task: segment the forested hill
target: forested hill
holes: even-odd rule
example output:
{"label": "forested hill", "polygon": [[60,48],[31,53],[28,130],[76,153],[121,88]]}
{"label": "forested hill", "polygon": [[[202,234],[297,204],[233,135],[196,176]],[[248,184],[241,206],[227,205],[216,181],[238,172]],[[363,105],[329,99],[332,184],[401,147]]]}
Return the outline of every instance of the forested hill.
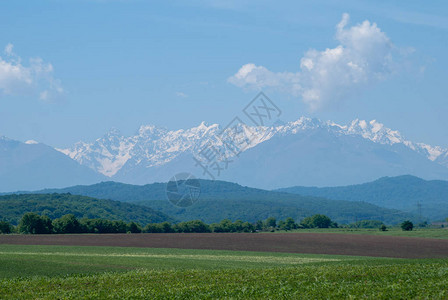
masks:
{"label": "forested hill", "polygon": [[298,186],[279,189],[275,191],[285,192],[310,196],[323,197],[331,199],[368,202],[379,206],[407,211],[417,214],[421,212],[423,216],[435,220],[448,218],[448,181],[434,180],[428,181],[417,177],[406,175],[395,177],[384,177],[372,182],[356,185],[333,187],[322,187],[324,188]]}
{"label": "forested hill", "polygon": [[325,214],[340,223],[348,223],[364,219],[375,219],[390,223],[397,223],[412,217],[399,211],[384,208],[363,202],[337,201],[321,198],[284,193],[246,187],[233,183],[222,181],[200,180],[201,191],[199,199],[193,206],[185,208],[177,208],[168,201],[165,193],[166,183],[157,183],[140,186],[113,182],[107,182],[86,186],[77,186],[54,190],[44,190],[39,192],[46,193],[53,192],[78,194],[97,198],[117,200],[145,205],[171,216],[178,220],[183,221],[198,219],[208,223],[218,222],[223,219],[228,218],[234,221],[238,219],[251,222],[258,220],[263,220],[271,216],[281,220],[291,217],[298,221],[305,217],[318,213]]}
{"label": "forested hill", "polygon": [[79,218],[102,218],[110,220],[122,220],[126,222],[134,221],[143,224],[167,221],[173,221],[173,219],[165,214],[154,210],[149,207],[117,201],[91,198],[91,197],[67,194],[15,194],[0,196],[0,220],[4,220],[12,223],[16,225],[24,213],[29,212],[34,212],[40,214],[44,214],[53,219],[58,218],[66,214],[73,214]]}

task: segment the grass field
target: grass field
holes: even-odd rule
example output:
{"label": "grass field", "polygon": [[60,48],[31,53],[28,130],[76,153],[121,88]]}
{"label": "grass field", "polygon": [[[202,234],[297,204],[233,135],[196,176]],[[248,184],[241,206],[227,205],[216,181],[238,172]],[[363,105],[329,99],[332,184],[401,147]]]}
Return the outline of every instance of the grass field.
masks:
{"label": "grass field", "polygon": [[179,299],[196,298],[348,298],[352,297],[383,298],[448,298],[448,259],[429,259],[419,260],[321,255],[312,255],[260,252],[137,248],[107,247],[42,246],[0,245],[0,298],[78,298],[153,298],[157,299],[174,298]]}

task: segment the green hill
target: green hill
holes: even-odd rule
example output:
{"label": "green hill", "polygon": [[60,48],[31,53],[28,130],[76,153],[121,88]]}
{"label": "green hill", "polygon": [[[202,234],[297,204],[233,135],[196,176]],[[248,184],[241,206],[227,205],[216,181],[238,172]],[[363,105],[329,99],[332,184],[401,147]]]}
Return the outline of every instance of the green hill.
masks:
{"label": "green hill", "polygon": [[[423,218],[428,218],[431,220],[440,220],[448,217],[448,181],[435,180],[427,181],[414,176],[406,175],[407,176],[389,177],[384,177],[372,182],[356,185],[336,187],[325,187],[323,188],[298,186],[280,189],[275,191],[285,192],[309,196],[324,197],[329,199],[333,199],[355,201],[361,201],[392,209],[396,209],[409,212],[417,215],[421,212]],[[420,212],[418,205],[420,203]]]}
{"label": "green hill", "polygon": [[134,221],[143,224],[167,221],[174,221],[171,217],[147,207],[118,201],[97,199],[85,196],[67,194],[15,194],[0,196],[0,220],[8,221],[16,225],[24,213],[29,212],[33,212],[46,215],[53,219],[70,213],[79,218],[102,218],[112,220],[122,220],[126,222]]}
{"label": "green hill", "polygon": [[233,220],[239,219],[252,222],[272,216],[278,219],[283,219],[291,217],[298,221],[307,216],[318,213],[325,214],[340,223],[348,223],[364,219],[376,219],[390,224],[399,222],[412,216],[396,210],[387,209],[363,202],[338,201],[315,197],[303,196],[280,192],[276,192],[246,187],[233,183],[221,181],[200,180],[201,190],[199,201],[189,208],[179,208],[174,206],[166,199],[165,188],[167,183],[157,183],[140,186],[113,182],[107,182],[86,186],[77,186],[61,189],[40,191],[44,193],[54,192],[78,194],[97,198],[110,199],[145,205],[169,215],[181,221],[200,219],[207,223],[218,222],[225,218]]}

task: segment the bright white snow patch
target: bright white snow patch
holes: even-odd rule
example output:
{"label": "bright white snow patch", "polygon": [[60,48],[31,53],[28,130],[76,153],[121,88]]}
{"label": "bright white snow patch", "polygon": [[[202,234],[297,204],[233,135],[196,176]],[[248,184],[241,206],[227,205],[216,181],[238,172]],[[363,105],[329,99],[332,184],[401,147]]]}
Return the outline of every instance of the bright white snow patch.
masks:
{"label": "bright white snow patch", "polygon": [[34,140],[28,140],[24,143],[27,144],[38,144],[40,143]]}
{"label": "bright white snow patch", "polygon": [[[153,126],[141,126],[136,135],[126,137],[121,135],[118,131],[111,132],[91,143],[79,142],[69,149],[56,149],[80,163],[109,177],[115,176],[125,165],[129,168],[140,166],[148,168],[164,165],[184,153],[197,154],[210,142],[214,147],[232,157],[234,153],[229,151],[219,137],[222,129],[218,124],[209,125],[203,121],[199,126],[188,129],[175,130],[171,131]],[[448,167],[448,150],[441,147],[411,142],[402,137],[399,131],[391,130],[375,120],[368,121],[356,119],[347,125],[340,125],[330,121],[322,122],[321,120],[302,117],[296,121],[270,127],[253,127],[239,124],[237,136],[229,136],[228,139],[246,140],[250,141],[245,150],[254,147],[278,135],[283,136],[299,134],[308,130],[324,129],[337,135],[349,135],[361,137],[375,143],[391,145],[401,144],[437,163]]]}
{"label": "bright white snow patch", "polygon": [[446,149],[441,149],[443,148],[436,146],[437,147],[433,147],[429,145],[421,143],[417,144],[422,148],[426,150],[428,154],[428,158],[433,161],[435,160],[445,152],[446,152]]}

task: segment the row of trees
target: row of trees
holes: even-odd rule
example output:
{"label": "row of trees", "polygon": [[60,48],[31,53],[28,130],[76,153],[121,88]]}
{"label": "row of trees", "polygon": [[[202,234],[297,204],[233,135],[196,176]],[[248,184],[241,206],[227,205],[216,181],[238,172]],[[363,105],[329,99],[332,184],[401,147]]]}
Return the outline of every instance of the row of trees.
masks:
{"label": "row of trees", "polygon": [[194,232],[198,233],[207,232],[253,232],[260,231],[291,230],[301,228],[322,228],[337,227],[336,223],[332,222],[330,218],[324,215],[315,215],[304,219],[298,224],[291,218],[279,221],[272,217],[265,220],[254,223],[244,222],[240,220],[233,222],[227,219],[223,220],[219,223],[207,224],[199,220],[190,221],[173,224],[168,222],[148,224],[144,227],[134,222],[126,223],[123,221],[112,221],[104,219],[78,219],[72,214],[65,215],[60,218],[52,220],[47,216],[42,216],[35,213],[25,213],[16,227],[4,221],[0,221],[0,233],[8,234],[14,232],[28,234],[42,234],[89,233],[176,233],[189,233]]}
{"label": "row of trees", "polygon": [[[240,220],[233,222],[227,219],[225,219],[218,223],[207,224],[199,220],[195,220],[173,224],[168,222],[156,223],[151,223],[143,227],[139,224],[134,222],[126,223],[123,221],[112,221],[104,219],[78,219],[72,214],[65,215],[60,218],[52,220],[47,216],[41,216],[35,213],[25,213],[21,219],[18,226],[14,226],[9,223],[4,221],[0,221],[0,234],[18,233],[31,234],[42,234],[89,233],[174,233],[237,232],[246,232],[269,231],[283,230],[287,231],[295,229],[306,228],[335,228],[339,225],[333,222],[330,218],[324,215],[317,214],[303,219],[300,223],[296,223],[292,218],[278,221],[275,218],[271,217],[263,221],[260,220],[255,223],[244,222]],[[363,220],[343,227],[356,228],[378,228],[382,231],[386,231],[387,227],[380,221],[372,220]],[[404,231],[408,231],[412,230],[414,226],[411,221],[405,221],[399,225]]]}

